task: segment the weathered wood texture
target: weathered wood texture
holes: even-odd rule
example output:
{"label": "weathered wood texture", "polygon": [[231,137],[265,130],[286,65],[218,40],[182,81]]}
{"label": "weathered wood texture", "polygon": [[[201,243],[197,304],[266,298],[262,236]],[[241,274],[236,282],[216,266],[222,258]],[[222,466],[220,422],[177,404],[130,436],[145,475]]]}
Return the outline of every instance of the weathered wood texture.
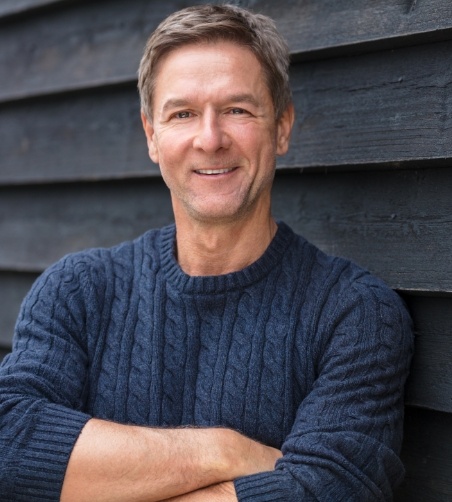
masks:
{"label": "weathered wood texture", "polygon": [[342,167],[386,165],[392,167],[439,164],[452,157],[452,95],[451,91],[452,71],[450,60],[452,41],[362,55],[348,58],[338,58],[295,65],[292,74],[292,86],[298,113],[294,131],[291,152],[281,164],[309,168],[317,166],[331,168]]}
{"label": "weathered wood texture", "polygon": [[108,246],[135,237],[151,227],[161,226],[173,220],[169,194],[162,180],[158,179],[151,183],[139,181],[126,183],[90,184],[74,184],[58,186],[45,185],[30,189],[26,187],[17,187],[6,189],[0,189],[0,270],[40,271],[66,253],[94,246]]}
{"label": "weathered wood texture", "polygon": [[[0,16],[42,5],[67,3],[67,8],[43,13],[27,19],[14,19],[2,28],[0,35],[1,56],[0,66],[9,67],[10,72],[2,77],[0,100],[38,93],[54,92],[58,90],[134,78],[138,61],[146,37],[163,17],[179,8],[201,2],[132,0],[127,3],[127,10],[121,0],[105,2],[62,2],[47,0],[5,0],[0,8]],[[375,47],[381,50],[383,46],[390,48],[403,44],[419,42],[419,37],[426,36],[430,39],[441,39],[448,35],[452,26],[452,6],[449,0],[436,0],[432,2],[419,2],[415,0],[353,0],[345,2],[333,2],[329,0],[292,0],[281,3],[267,0],[248,0],[239,3],[272,16],[289,43],[292,52],[302,58],[341,52],[351,53],[352,47],[362,51]]]}
{"label": "weathered wood texture", "polygon": [[[294,64],[292,71],[292,83],[297,116],[289,154],[278,160],[278,166],[297,169],[348,169],[365,166],[396,167],[444,165],[452,158],[452,66],[450,60],[452,41],[357,56]],[[137,91],[133,83],[83,92],[66,93],[61,95],[0,105],[0,158],[0,183],[19,183],[158,175],[158,169],[149,162],[140,120]]]}
{"label": "weathered wood texture", "polygon": [[449,38],[452,25],[452,3],[448,0],[419,1],[415,0],[356,0],[339,1],[325,0],[290,0],[286,2],[275,2],[271,0],[256,1],[250,0],[247,4],[269,15],[276,20],[278,27],[285,36],[293,53],[302,59],[328,57],[342,53],[350,53],[396,47],[404,45]]}
{"label": "weathered wood texture", "polygon": [[405,423],[405,437],[402,456],[406,469],[406,477],[395,498],[396,502],[450,502],[452,498],[452,484],[451,480],[452,466],[452,415],[444,413],[408,407],[406,412]]}
{"label": "weathered wood texture", "polygon": [[137,93],[134,87],[120,87],[94,90],[88,93],[72,93],[41,99],[0,106],[0,156],[2,160],[0,167],[0,183],[19,183],[60,181],[65,180],[88,180],[104,178],[125,178],[138,175],[160,175],[157,166],[153,165],[148,157],[145,137],[141,123]]}
{"label": "weathered wood texture", "polygon": [[452,296],[444,298],[436,297],[413,297],[406,297],[413,318],[415,329],[415,352],[412,363],[411,372],[406,391],[406,403],[413,405],[452,413]]}
{"label": "weathered wood texture", "polygon": [[277,177],[274,193],[274,213],[287,221],[300,233],[329,253],[350,258],[383,278],[395,289],[413,291],[452,292],[452,269],[450,255],[452,244],[452,222],[450,216],[452,208],[452,171],[445,169],[425,169],[421,170],[380,171],[364,171],[345,173],[311,174],[285,174]]}
{"label": "weathered wood texture", "polygon": [[11,16],[14,16],[26,13],[54,5],[67,3],[75,0],[2,0],[0,4],[0,21],[1,23],[6,16],[8,22]]}
{"label": "weathered wood texture", "polygon": [[114,82],[135,81],[138,65],[146,39],[160,21],[176,9],[196,3],[185,1],[168,0],[164,2],[144,0],[135,0],[129,1],[126,9],[122,0],[112,0],[107,2],[70,2],[65,9],[46,10],[43,14],[24,18],[16,17],[2,27],[0,34],[0,45],[2,49],[0,57],[0,68],[8,68],[9,72],[2,76],[2,84],[0,92],[0,101],[22,98],[38,94],[46,94],[87,87],[109,84]]}

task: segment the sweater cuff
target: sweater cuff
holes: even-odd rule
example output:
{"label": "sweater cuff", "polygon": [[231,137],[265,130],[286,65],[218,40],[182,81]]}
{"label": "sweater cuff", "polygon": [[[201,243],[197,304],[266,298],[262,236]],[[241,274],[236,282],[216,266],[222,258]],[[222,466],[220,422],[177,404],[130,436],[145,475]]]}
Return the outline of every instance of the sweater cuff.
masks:
{"label": "sweater cuff", "polygon": [[37,496],[41,495],[43,500],[60,500],[62,486],[70,455],[83,427],[91,417],[84,413],[53,404],[49,404],[39,412],[40,417],[28,442],[28,446],[24,454],[23,461],[17,470],[15,483],[17,500],[35,500]]}
{"label": "sweater cuff", "polygon": [[239,502],[262,502],[266,501],[270,502],[287,502],[300,500],[299,488],[291,475],[280,471],[270,471],[244,477],[237,478],[234,482],[236,493]]}

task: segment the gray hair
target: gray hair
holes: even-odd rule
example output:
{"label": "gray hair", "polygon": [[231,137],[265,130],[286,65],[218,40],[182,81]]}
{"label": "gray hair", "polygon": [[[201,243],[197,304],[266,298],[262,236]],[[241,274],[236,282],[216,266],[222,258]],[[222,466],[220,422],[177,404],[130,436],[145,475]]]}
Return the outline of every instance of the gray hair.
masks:
{"label": "gray hair", "polygon": [[272,19],[267,16],[253,13],[248,10],[232,5],[209,5],[193,6],[177,11],[166,18],[156,29],[147,41],[138,71],[138,85],[142,110],[148,119],[152,121],[152,103],[159,63],[166,54],[182,45],[201,43],[213,43],[219,41],[230,41],[249,48],[261,64],[273,102],[276,118],[279,119],[292,100],[288,72],[290,60],[288,45],[278,32]]}

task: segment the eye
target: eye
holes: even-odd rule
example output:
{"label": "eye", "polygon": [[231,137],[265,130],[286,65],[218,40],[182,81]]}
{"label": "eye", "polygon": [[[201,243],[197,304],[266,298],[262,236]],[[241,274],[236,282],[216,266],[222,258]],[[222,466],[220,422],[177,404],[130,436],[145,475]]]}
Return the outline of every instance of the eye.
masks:
{"label": "eye", "polygon": [[244,109],[240,108],[232,108],[230,111],[231,114],[238,115],[244,114],[247,112]]}
{"label": "eye", "polygon": [[187,111],[181,111],[174,114],[173,117],[177,119],[184,119],[189,118],[192,116],[191,112]]}

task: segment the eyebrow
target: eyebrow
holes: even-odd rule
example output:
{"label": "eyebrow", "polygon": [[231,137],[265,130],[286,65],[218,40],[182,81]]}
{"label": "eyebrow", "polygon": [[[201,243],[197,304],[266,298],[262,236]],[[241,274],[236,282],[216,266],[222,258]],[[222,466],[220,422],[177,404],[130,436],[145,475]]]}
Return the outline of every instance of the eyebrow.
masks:
{"label": "eyebrow", "polygon": [[227,100],[225,100],[231,102],[244,103],[248,103],[256,107],[260,107],[259,103],[253,95],[245,93],[241,94],[235,94],[228,96]]}
{"label": "eyebrow", "polygon": [[163,113],[171,109],[183,107],[187,106],[189,102],[185,99],[168,99],[170,100],[166,101],[162,109]]}
{"label": "eyebrow", "polygon": [[[248,103],[256,107],[260,106],[258,102],[255,97],[247,93],[241,94],[233,94],[228,96],[223,100],[227,103]],[[190,101],[186,99],[178,98],[171,98],[167,100],[163,106],[162,111],[164,113],[171,109],[178,108],[183,108],[189,105]]]}

